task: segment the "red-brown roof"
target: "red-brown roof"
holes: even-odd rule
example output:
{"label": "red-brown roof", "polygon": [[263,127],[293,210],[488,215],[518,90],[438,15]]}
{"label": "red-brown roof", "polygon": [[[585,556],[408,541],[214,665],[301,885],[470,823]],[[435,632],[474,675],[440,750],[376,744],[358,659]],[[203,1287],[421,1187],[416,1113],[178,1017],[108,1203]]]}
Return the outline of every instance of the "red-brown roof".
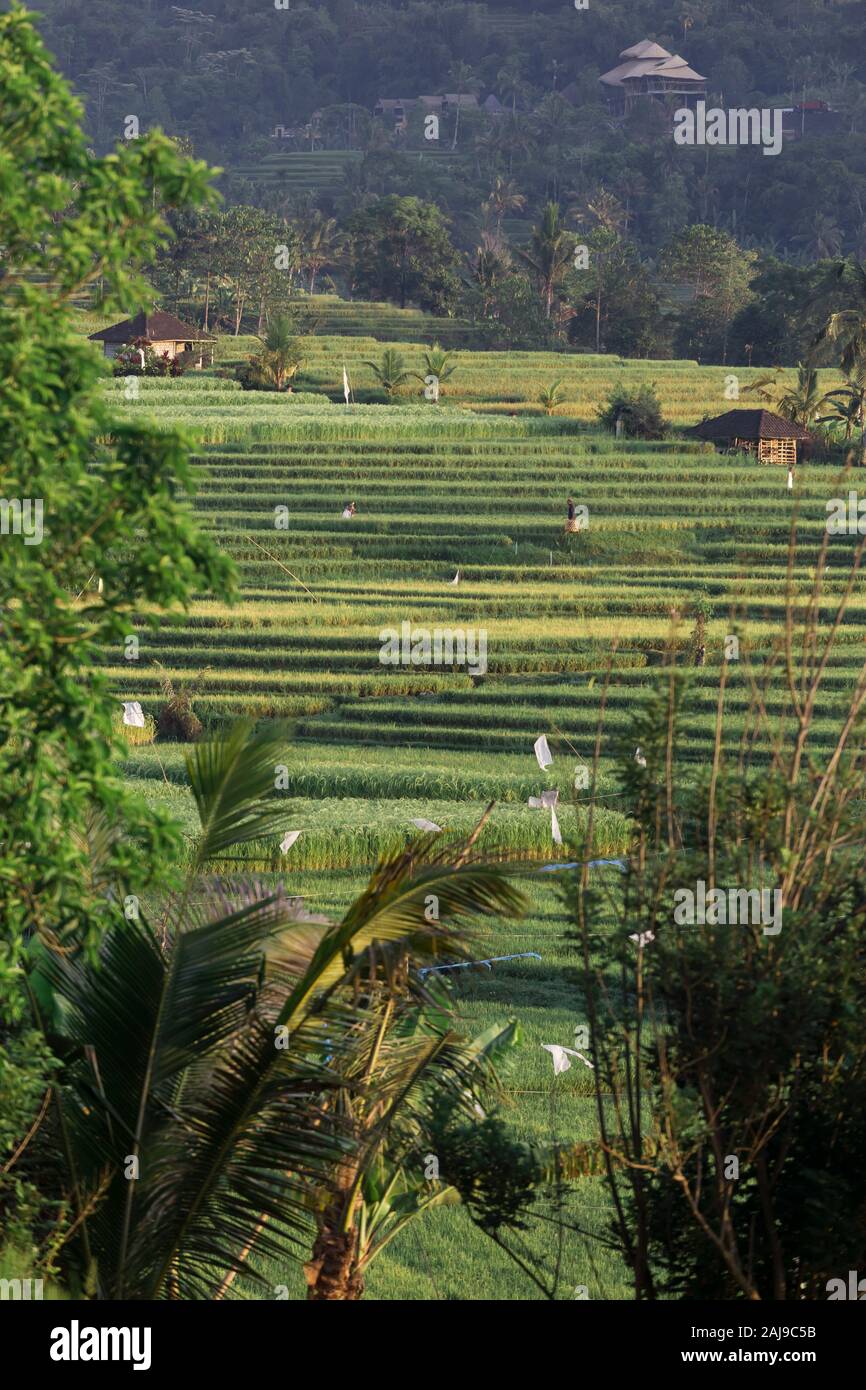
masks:
{"label": "red-brown roof", "polygon": [[752,440],[792,438],[802,440],[812,440],[812,434],[803,427],[764,409],[736,409],[703,421],[689,431],[695,435],[710,440],[739,438]]}
{"label": "red-brown roof", "polygon": [[137,338],[141,338],[153,341],[201,341],[207,339],[210,335],[183,323],[174,316],[164,311],[158,310],[151,313],[142,313],[90,335],[90,340],[113,343],[128,343]]}

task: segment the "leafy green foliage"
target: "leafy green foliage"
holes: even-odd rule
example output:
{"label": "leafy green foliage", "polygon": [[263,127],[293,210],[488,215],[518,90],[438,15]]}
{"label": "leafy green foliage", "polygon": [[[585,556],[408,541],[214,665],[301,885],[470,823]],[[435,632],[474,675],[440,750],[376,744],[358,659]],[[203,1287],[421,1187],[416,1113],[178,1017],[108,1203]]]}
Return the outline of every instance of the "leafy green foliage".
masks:
{"label": "leafy green foliage", "polygon": [[[115,417],[99,389],[104,370],[96,350],[72,331],[70,302],[89,282],[104,277],[125,312],[150,302],[141,267],[167,235],[152,191],[172,205],[211,201],[206,165],[180,156],[171,141],[158,133],[94,159],[81,132],[81,107],[52,69],[29,17],[17,6],[0,17],[0,493],[6,499],[28,499],[42,513],[42,540],[12,532],[0,536],[0,1008],[6,1029],[19,1030],[27,1008],[23,983],[25,939],[36,931],[46,942],[91,950],[119,917],[118,900],[93,890],[86,851],[75,832],[100,812],[127,833],[112,839],[106,876],[126,894],[164,879],[179,846],[176,828],[125,788],[114,763],[112,717],[118,706],[97,666],[100,649],[122,649],[133,606],[147,606],[156,627],[159,609],[185,604],[197,588],[228,594],[234,566],[194,524],[186,502],[192,490],[185,435],[159,432]],[[45,1077],[45,1057],[32,1049],[33,1074]]]}
{"label": "leafy green foliage", "polygon": [[620,421],[622,433],[625,437],[651,440],[664,438],[668,427],[662,416],[662,408],[654,383],[645,383],[635,389],[630,389],[620,384],[612,389],[605,404],[598,409],[598,418],[605,427],[614,431]]}
{"label": "leafy green foliage", "polygon": [[546,1166],[531,1144],[516,1139],[510,1127],[496,1114],[468,1119],[456,1117],[444,1098],[434,1101],[430,1130],[430,1143],[438,1158],[442,1175],[459,1193],[473,1220],[485,1232],[498,1234],[505,1229],[520,1230],[525,1228],[527,1214],[535,1201],[546,1174]]}
{"label": "leafy green foliage", "polygon": [[354,291],[369,298],[392,299],[403,308],[409,302],[435,312],[442,312],[453,306],[457,290],[455,270],[457,255],[449,239],[447,222],[437,206],[417,198],[388,195],[348,219],[350,278]]}

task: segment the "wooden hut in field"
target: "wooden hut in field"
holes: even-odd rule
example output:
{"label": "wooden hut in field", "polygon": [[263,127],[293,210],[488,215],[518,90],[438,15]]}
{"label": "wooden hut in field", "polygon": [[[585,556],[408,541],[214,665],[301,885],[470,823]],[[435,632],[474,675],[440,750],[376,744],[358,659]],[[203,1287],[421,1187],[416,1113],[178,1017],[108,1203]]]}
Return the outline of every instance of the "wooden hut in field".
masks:
{"label": "wooden hut in field", "polygon": [[735,409],[704,421],[687,432],[694,436],[711,441],[721,448],[738,449],[754,454],[760,462],[790,466],[796,463],[799,451],[814,442],[814,436],[806,429],[764,409]]}

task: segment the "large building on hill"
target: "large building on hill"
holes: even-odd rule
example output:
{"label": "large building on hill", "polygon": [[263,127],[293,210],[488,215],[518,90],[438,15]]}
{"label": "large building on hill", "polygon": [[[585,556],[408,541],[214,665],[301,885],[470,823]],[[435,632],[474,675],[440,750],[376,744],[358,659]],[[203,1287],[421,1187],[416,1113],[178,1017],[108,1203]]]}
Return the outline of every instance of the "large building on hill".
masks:
{"label": "large building on hill", "polygon": [[619,110],[627,112],[638,102],[645,100],[676,101],[678,105],[689,105],[707,95],[706,78],[695,72],[681,56],[671,54],[661,46],[647,39],[620,52],[620,64],[602,75],[599,80],[611,105]]}

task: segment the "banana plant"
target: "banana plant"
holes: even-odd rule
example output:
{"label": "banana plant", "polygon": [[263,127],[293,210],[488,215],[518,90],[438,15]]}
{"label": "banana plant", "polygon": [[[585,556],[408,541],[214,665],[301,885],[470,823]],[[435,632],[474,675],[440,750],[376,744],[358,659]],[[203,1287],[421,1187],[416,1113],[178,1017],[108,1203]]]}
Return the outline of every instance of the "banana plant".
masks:
{"label": "banana plant", "polygon": [[447,1098],[453,1112],[477,1113],[494,1088],[493,1058],[518,1039],[517,1024],[495,1025],[473,1040],[460,1038],[447,1027],[448,1007],[438,1009],[446,1026],[432,1024],[411,989],[411,974],[403,973],[403,999],[400,985],[366,977],[364,984],[370,1004],[364,1042],[346,1058],[345,1087],[335,1099],[342,1117],[354,1140],[352,1155],[338,1165],[337,1181],[328,1193],[312,1193],[319,1228],[311,1259],[305,1266],[309,1299],[348,1301],[362,1297],[367,1268],[407,1224],[437,1206],[457,1204],[462,1200],[459,1190],[442,1176],[428,1136],[432,1103]]}

